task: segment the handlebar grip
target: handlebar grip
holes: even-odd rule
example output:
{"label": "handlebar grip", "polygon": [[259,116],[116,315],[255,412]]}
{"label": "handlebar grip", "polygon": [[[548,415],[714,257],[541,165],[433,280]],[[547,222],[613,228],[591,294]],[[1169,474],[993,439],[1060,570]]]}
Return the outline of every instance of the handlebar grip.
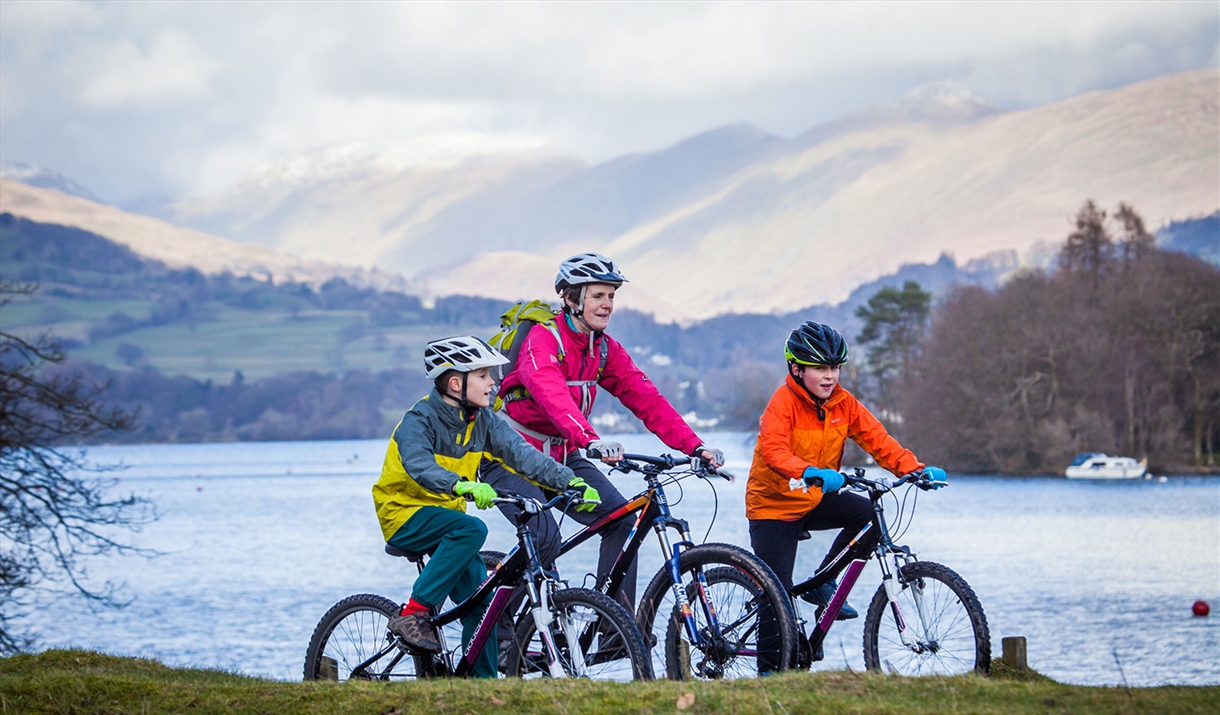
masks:
{"label": "handlebar grip", "polygon": [[595,459],[593,460],[601,459],[602,456],[600,450],[594,448],[590,448],[586,450],[586,456],[590,459]]}
{"label": "handlebar grip", "polygon": [[807,484],[821,488],[824,486],[824,480],[820,477],[814,477],[806,482]]}

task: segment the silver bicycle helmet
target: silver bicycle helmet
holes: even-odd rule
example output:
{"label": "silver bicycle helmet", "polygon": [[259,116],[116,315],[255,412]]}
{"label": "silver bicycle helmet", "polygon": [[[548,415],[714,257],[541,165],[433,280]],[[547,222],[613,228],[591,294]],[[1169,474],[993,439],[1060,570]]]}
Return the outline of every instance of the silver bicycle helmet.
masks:
{"label": "silver bicycle helmet", "polygon": [[432,341],[427,344],[424,351],[424,364],[426,377],[433,380],[448,371],[470,372],[478,369],[498,366],[509,362],[505,356],[480,338],[472,336],[455,336]]}
{"label": "silver bicycle helmet", "polygon": [[589,252],[572,256],[561,262],[555,281],[555,289],[557,293],[562,293],[570,287],[593,283],[603,283],[618,287],[627,280],[622,274],[612,260],[600,254]]}

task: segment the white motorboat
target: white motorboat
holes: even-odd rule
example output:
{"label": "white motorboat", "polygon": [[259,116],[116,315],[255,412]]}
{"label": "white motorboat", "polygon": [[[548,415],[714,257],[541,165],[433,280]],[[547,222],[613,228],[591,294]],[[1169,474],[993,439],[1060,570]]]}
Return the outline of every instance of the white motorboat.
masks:
{"label": "white motorboat", "polygon": [[1086,479],[1134,479],[1143,477],[1147,469],[1146,460],[1138,461],[1129,457],[1108,456],[1102,453],[1082,453],[1075,458],[1065,471],[1065,476],[1069,478]]}

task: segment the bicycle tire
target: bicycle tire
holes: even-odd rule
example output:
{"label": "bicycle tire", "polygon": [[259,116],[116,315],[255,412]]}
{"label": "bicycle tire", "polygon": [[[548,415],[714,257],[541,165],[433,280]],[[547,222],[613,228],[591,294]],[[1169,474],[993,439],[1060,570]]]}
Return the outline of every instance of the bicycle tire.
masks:
{"label": "bicycle tire", "polygon": [[[907,626],[916,642],[914,646],[905,646],[901,641],[884,586],[879,587],[870,604],[864,625],[863,643],[865,664],[868,669],[906,676],[951,675],[974,672],[986,675],[990,671],[991,649],[989,629],[983,609],[975,593],[964,579],[948,567],[932,562],[913,562],[902,567],[897,576],[900,587],[899,606]],[[922,609],[917,604],[915,598],[922,598]]]}
{"label": "bicycle tire", "polygon": [[[619,680],[652,680],[652,670],[648,651],[633,619],[622,605],[597,591],[581,588],[570,588],[557,591],[547,599],[552,613],[551,635],[559,650],[561,666],[568,677]],[[545,650],[534,619],[525,611],[515,635],[515,647],[508,659],[506,671],[512,677],[551,677],[546,664]],[[586,653],[574,658],[566,635],[570,633],[585,633],[587,628],[597,628],[596,634]]]}
{"label": "bicycle tire", "polygon": [[345,681],[350,679],[373,680],[399,680],[418,677],[429,677],[434,671],[433,655],[409,653],[397,647],[389,649],[382,659],[373,663],[363,674],[353,674],[352,669],[391,644],[392,638],[387,629],[389,618],[399,612],[400,605],[382,596],[371,594],[360,594],[344,598],[329,609],[316,626],[307,649],[304,670],[304,680],[324,680]]}
{"label": "bicycle tire", "polygon": [[[727,644],[723,651],[728,656],[712,663],[691,664],[690,647],[680,609],[676,604],[667,625],[664,650],[666,673],[672,679],[682,680],[751,677],[757,675],[757,659],[759,630],[757,619],[757,601],[762,591],[747,575],[735,568],[722,566],[705,570],[705,577]],[[687,598],[694,604],[698,604],[698,590],[693,582],[687,585]],[[703,677],[710,671],[715,677]],[[681,675],[675,679],[672,674]]]}
{"label": "bicycle tire", "polygon": [[[795,616],[790,598],[770,567],[745,549],[730,544],[712,543],[692,547],[681,553],[679,568],[699,629],[707,630],[706,608],[710,607],[718,616],[718,621],[725,622],[721,611],[734,623],[749,615],[749,610],[734,614],[714,600],[705,606],[696,584],[698,572],[706,574],[720,567],[732,569],[751,582],[755,597],[761,599],[750,606],[767,604],[774,615],[779,644],[771,668],[775,671],[785,671],[792,667],[798,636]],[[669,633],[673,619],[682,617],[673,598],[672,583],[668,568],[663,566],[653,578],[641,599],[636,613],[641,633],[650,635],[655,643],[665,643],[662,652],[653,655],[654,668],[658,660],[669,679],[680,680],[692,678],[720,679],[729,669],[725,665],[735,663],[734,672],[744,672],[741,665],[747,661],[756,664],[751,674],[757,674],[755,652],[727,652],[724,645],[710,644],[703,648],[692,648],[683,629],[680,639],[670,642]],[[659,613],[668,614],[662,619],[656,619]]]}

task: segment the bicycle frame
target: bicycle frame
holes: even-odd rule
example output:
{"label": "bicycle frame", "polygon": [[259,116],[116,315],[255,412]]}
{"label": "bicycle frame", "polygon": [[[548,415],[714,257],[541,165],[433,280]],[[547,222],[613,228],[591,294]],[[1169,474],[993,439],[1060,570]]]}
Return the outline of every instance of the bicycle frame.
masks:
{"label": "bicycle frame", "polygon": [[[557,583],[542,566],[537,552],[535,539],[528,526],[528,521],[539,512],[539,505],[526,499],[523,509],[516,517],[518,542],[496,569],[490,573],[470,597],[447,611],[433,609],[431,622],[437,630],[470,614],[490,597],[490,602],[473,635],[465,654],[454,664],[448,649],[434,655],[433,664],[439,659],[448,674],[457,677],[467,677],[489,640],[498,619],[506,608],[516,587],[524,582],[532,615],[538,625],[539,634],[545,645],[548,670],[553,678],[567,677],[559,660],[559,650],[547,627],[551,617],[547,601],[550,586]],[[399,646],[393,641],[356,667],[352,671],[357,674]],[[570,643],[580,642],[582,651],[591,641],[593,635],[587,634],[578,639],[569,639]],[[400,648],[388,667],[392,668],[403,658],[410,654]],[[542,507],[553,505],[565,496],[560,495]],[[423,564],[421,560],[418,566],[422,572]]]}
{"label": "bicycle frame", "polygon": [[[794,585],[790,590],[790,595],[799,596],[833,581],[831,574],[839,571],[842,564],[847,563],[838,587],[808,637],[811,653],[817,653],[869,559],[875,556],[882,572],[882,581],[903,645],[914,646],[897,600],[899,589],[895,576],[900,561],[907,563],[915,560],[908,547],[895,544],[890,537],[881,500],[892,489],[863,479],[864,469],[855,468],[855,483],[866,486],[872,507],[871,519],[834,558],[807,580]],[[891,554],[895,557],[893,569],[886,557]],[[868,545],[872,540],[870,531],[877,535],[875,543]]]}
{"label": "bicycle frame", "polygon": [[[688,522],[672,515],[660,480],[665,470],[690,463],[689,459],[675,459],[667,455],[661,460],[645,455],[627,454],[623,458],[633,463],[633,469],[642,473],[647,487],[621,507],[562,542],[560,555],[566,554],[595,535],[600,536],[634,512],[638,513],[627,541],[603,582],[597,585],[597,590],[613,598],[621,589],[629,566],[637,556],[641,545],[647,537],[649,527],[657,534],[671,579],[675,600],[682,613],[688,638],[694,643],[704,644],[707,636],[699,630],[681,578],[680,560],[683,550],[695,546],[690,534]],[[700,598],[711,632],[719,633],[719,625],[713,604],[706,598]],[[699,592],[706,593],[709,587],[701,570],[697,575]],[[672,527],[682,537],[676,542],[671,542],[668,531]]]}

